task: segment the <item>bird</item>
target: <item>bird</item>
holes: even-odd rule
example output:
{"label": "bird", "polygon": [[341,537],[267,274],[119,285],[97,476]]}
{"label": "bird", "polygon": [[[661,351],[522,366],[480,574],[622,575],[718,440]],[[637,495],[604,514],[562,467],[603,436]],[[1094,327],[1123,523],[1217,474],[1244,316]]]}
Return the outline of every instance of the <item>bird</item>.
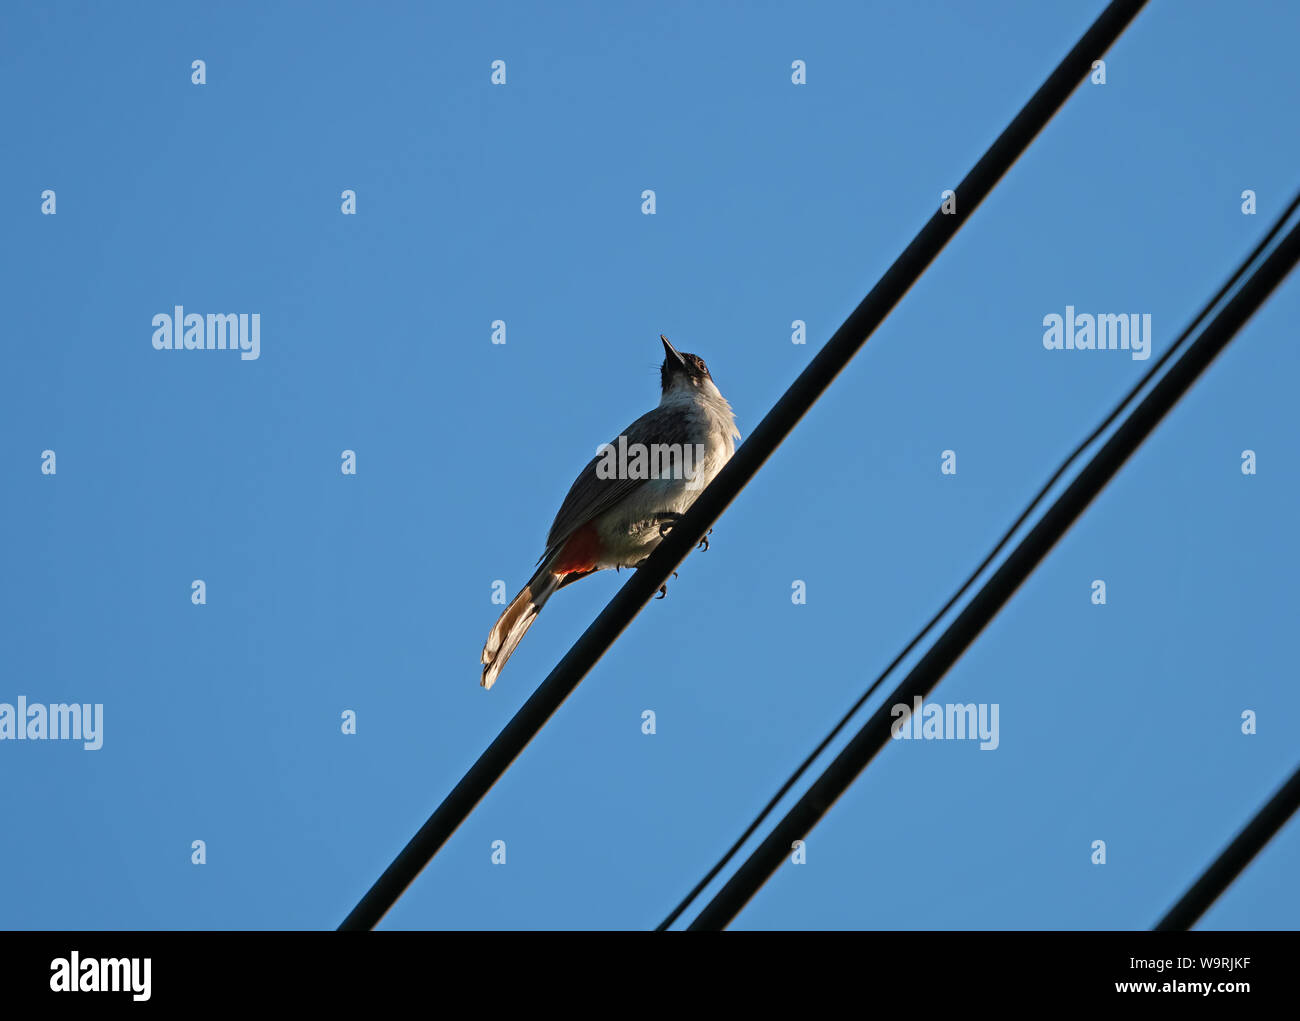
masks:
{"label": "bird", "polygon": [[[730,404],[719,391],[702,357],[678,350],[661,334],[665,357],[660,369],[659,405],[630,424],[612,443],[604,444],[572,484],[553,521],[536,572],[505,609],[491,629],[481,655],[481,687],[489,690],[553,592],[603,569],[638,568],[733,455],[740,436]],[[708,549],[707,532],[696,549]]]}

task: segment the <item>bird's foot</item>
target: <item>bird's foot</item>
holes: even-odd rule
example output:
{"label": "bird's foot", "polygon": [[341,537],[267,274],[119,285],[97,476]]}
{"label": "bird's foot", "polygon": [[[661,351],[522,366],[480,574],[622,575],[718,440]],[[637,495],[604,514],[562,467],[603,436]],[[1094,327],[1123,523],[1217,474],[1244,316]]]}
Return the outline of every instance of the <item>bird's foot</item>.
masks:
{"label": "bird's foot", "polygon": [[[665,582],[659,590],[659,594],[654,598],[661,599],[666,598],[667,583]],[[678,572],[675,571],[671,573],[674,579],[678,577]]]}
{"label": "bird's foot", "polygon": [[673,512],[665,512],[660,515],[661,519],[659,523],[659,533],[661,539],[667,536],[676,522],[683,515]]}
{"label": "bird's foot", "polygon": [[[680,515],[674,515],[673,518],[660,521],[659,526],[659,533],[661,539],[665,538],[671,531]],[[696,546],[697,550],[707,551],[710,545],[707,537],[712,533],[713,530],[711,526]]]}

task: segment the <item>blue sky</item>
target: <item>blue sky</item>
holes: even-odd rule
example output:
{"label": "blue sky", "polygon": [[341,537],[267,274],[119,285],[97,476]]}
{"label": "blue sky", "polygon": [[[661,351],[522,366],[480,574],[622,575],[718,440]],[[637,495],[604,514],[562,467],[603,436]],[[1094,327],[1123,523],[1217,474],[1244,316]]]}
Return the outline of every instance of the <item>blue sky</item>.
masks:
{"label": "blue sky", "polygon": [[[0,741],[0,862],[11,879],[0,918],[5,928],[333,928],[622,583],[609,572],[558,593],[490,693],[477,685],[494,581],[523,585],[568,485],[597,447],[657,401],[658,333],[706,359],[746,435],[1105,5],[1000,3],[526,4],[8,4],[0,15],[3,121],[9,371],[0,376],[0,455],[5,466],[2,701],[103,703],[104,744]],[[384,921],[387,928],[649,928],[661,920],[877,673],[970,570],[1058,462],[1148,366],[1123,352],[1045,351],[1042,317],[1065,310],[1151,314],[1157,356],[1261,235],[1298,186],[1296,6],[1152,3],[1107,57],[1106,85],[1085,84],[716,526],[710,551],[689,557],[667,596],[644,611]],[[889,746],[808,838],[806,865],[785,865],[735,922],[735,928],[1149,928],[1295,766],[1296,420],[1298,280],[1285,283],[938,687],[935,700],[998,704],[1001,743],[902,742]],[[1205,928],[1296,928],[1300,826],[1292,822],[1205,917]],[[151,318],[180,304],[191,312],[260,314],[261,356],[154,350]],[[342,450],[357,452],[356,476],[340,473]]]}

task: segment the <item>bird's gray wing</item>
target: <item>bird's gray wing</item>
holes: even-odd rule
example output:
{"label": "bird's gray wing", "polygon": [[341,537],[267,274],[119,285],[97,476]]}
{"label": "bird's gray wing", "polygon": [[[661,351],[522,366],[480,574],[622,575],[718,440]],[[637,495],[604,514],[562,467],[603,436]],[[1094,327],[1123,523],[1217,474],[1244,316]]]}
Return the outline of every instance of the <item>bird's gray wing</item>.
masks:
{"label": "bird's gray wing", "polygon": [[[586,466],[572,485],[559,510],[549,531],[543,560],[560,547],[567,538],[584,525],[609,510],[631,493],[646,483],[647,479],[601,478],[597,476],[597,466],[603,458],[598,454]],[[640,417],[622,432],[630,449],[633,444],[688,444],[690,436],[690,420],[685,410],[659,407]],[[617,436],[611,443],[617,452],[619,442]]]}

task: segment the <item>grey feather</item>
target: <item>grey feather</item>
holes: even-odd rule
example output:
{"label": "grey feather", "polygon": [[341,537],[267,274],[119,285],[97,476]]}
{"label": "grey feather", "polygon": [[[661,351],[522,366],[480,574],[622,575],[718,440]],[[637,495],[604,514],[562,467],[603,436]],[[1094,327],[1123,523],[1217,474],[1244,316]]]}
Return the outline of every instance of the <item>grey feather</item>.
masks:
{"label": "grey feather", "polygon": [[[615,506],[647,481],[643,479],[615,478],[603,479],[596,474],[602,456],[596,455],[586,466],[572,485],[561,506],[548,533],[546,549],[538,563],[550,557],[573,532]],[[686,411],[662,407],[641,416],[624,431],[627,444],[671,444],[686,446],[691,440],[691,420]],[[612,443],[616,448],[619,440],[616,436]]]}

